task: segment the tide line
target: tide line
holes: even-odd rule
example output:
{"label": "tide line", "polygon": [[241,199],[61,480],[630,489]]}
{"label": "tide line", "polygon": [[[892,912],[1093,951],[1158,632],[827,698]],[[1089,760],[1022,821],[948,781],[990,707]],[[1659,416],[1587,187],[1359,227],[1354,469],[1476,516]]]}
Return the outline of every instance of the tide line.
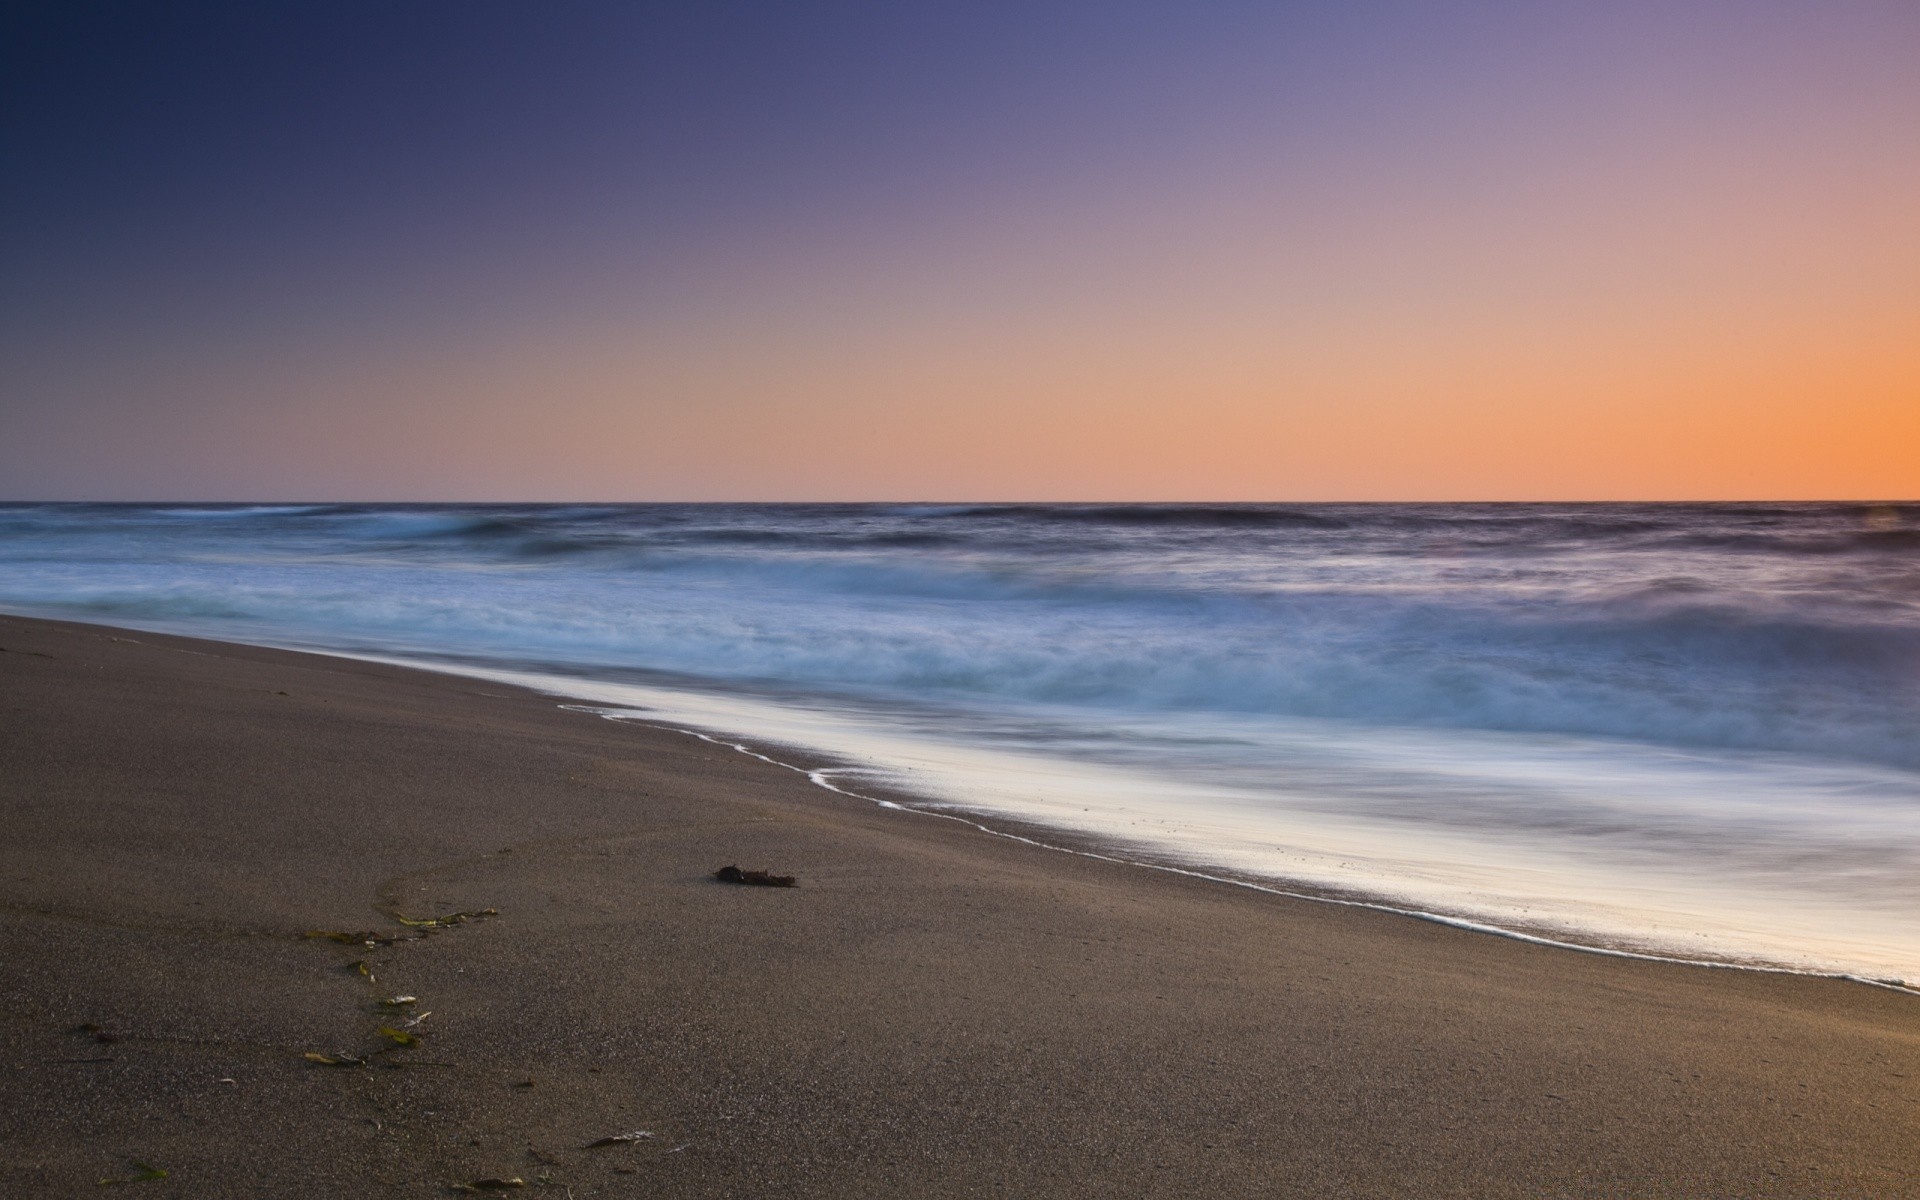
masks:
{"label": "tide line", "polygon": [[1670,956],[1556,939],[1436,912],[1371,901],[1315,894],[1167,864],[1128,858],[1057,844],[996,828],[968,817],[863,794],[837,784],[829,777],[861,768],[808,768],[776,759],[747,745],[694,729],[662,723],[644,711],[562,703],[561,709],[688,735],[803,776],[819,788],[891,810],[956,822],[986,834],[1045,850],[1128,867],[1157,871],[1291,899],[1378,912],[1425,921],[1473,933],[1493,936],[1540,946],[1612,958],[1691,967],[1843,981],[1919,997],[1920,990],[1903,981],[1780,966]]}

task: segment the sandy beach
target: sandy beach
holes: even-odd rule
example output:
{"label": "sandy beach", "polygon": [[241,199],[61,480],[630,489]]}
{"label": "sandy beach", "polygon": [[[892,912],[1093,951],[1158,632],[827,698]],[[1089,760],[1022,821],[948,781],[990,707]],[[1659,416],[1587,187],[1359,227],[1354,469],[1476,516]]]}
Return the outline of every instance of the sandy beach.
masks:
{"label": "sandy beach", "polygon": [[[1842,981],[1623,961],[1513,942],[1387,914],[1315,904],[1035,848],[960,825],[826,793],[798,775],[679,732],[601,720],[511,688],[361,662],[79,625],[0,617],[0,840],[1,1194],[26,1198],[97,1194],[100,1182],[164,1170],[131,1194],[192,1197],[437,1195],[485,1180],[525,1180],[526,1194],[561,1196],[1242,1195],[1247,1196],[1920,1197],[1920,998]],[[729,863],[799,876],[794,889],[730,887],[709,874]]]}

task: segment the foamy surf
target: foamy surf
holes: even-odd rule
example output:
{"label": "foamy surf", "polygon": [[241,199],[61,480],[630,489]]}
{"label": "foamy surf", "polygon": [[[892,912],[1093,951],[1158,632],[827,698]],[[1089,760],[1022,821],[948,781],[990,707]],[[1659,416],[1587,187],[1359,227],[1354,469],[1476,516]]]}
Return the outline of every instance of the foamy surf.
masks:
{"label": "foamy surf", "polygon": [[10,610],[493,672],[589,702],[648,709],[661,722],[833,760],[839,787],[920,797],[940,813],[1057,829],[1146,863],[1385,904],[1518,934],[1658,955],[1880,977],[1920,977],[1920,572],[1920,508],[1895,505],[1407,505],[393,506],[0,505],[0,605]]}
{"label": "foamy surf", "polygon": [[[1086,764],[958,744],[836,712],[646,686],[458,666],[453,671],[595,704],[569,706],[602,716],[748,740],[723,744],[807,774],[819,786],[875,802],[970,818],[986,832],[1018,837],[988,823],[995,817],[1059,830],[1114,849],[1108,858],[1300,897],[1354,904],[1546,944],[1655,960],[1841,976],[1898,988],[1920,973],[1920,938],[1913,934],[1909,896],[1873,914],[1811,894],[1736,888],[1701,872],[1697,862],[1638,872],[1539,842],[1494,843],[1460,836],[1410,838],[1390,826],[1277,808],[1265,797]],[[767,752],[780,747],[833,758],[837,767],[801,767]],[[1055,850],[1063,844],[1021,837]]]}

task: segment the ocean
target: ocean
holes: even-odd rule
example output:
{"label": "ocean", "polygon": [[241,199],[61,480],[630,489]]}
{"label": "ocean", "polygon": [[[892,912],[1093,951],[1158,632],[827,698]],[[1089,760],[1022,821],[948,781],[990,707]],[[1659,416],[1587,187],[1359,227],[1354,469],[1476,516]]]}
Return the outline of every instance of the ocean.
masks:
{"label": "ocean", "polygon": [[1920,504],[1746,504],[880,505],[180,505],[19,504],[0,506],[0,608],[13,612],[388,659],[530,683],[606,714],[678,726],[827,764],[819,781],[861,795],[911,796],[927,811],[1042,830],[1140,862],[1341,899],[1375,902],[1530,936],[1660,956],[1920,980]]}

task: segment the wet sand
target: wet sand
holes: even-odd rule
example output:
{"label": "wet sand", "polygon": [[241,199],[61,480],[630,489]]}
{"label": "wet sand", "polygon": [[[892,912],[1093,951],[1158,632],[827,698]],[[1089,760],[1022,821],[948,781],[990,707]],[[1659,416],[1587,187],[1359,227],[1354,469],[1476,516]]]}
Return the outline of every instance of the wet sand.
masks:
{"label": "wet sand", "polygon": [[[500,685],[342,660],[85,626],[0,617],[0,1195],[85,1196],[147,1164],[169,1172],[129,1193],[157,1197],[435,1195],[483,1178],[522,1178],[530,1196],[1192,1195],[1235,1196],[1920,1197],[1920,998],[1845,982],[1630,962],[1529,945],[1372,911],[1337,908],[1043,850],[818,790],[799,776],[684,734],[600,720]],[[798,875],[796,889],[730,887],[707,876],[725,863]],[[430,929],[397,921],[488,909],[499,914]],[[404,939],[372,947],[304,936],[316,929]],[[321,1066],[306,1054],[369,1059],[366,1066]],[[596,1149],[589,1142],[640,1130],[652,1136]],[[380,1026],[421,1035],[398,1047]]]}

